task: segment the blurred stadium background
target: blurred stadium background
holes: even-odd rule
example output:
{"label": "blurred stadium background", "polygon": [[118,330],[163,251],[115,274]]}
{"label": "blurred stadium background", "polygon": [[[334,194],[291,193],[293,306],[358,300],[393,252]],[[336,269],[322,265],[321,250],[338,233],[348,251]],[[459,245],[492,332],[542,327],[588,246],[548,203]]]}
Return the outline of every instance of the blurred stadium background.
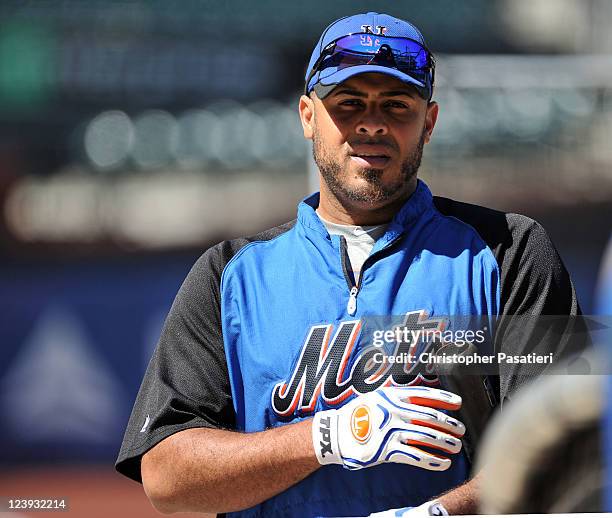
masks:
{"label": "blurred stadium background", "polygon": [[68,497],[75,516],[155,516],[139,486],[114,474],[112,467],[139,383],[176,290],[196,258],[212,243],[294,219],[295,204],[313,188],[313,168],[296,111],[308,57],[323,27],[337,17],[365,10],[386,11],[417,23],[438,58],[436,99],[442,109],[432,144],[427,147],[421,174],[435,193],[535,217],[548,229],[575,281],[585,314],[612,314],[612,254],[602,260],[610,236],[612,216],[612,2],[605,0],[413,0],[408,3],[373,1],[285,3],[278,0],[212,2],[204,1],[0,0],[0,496]]}

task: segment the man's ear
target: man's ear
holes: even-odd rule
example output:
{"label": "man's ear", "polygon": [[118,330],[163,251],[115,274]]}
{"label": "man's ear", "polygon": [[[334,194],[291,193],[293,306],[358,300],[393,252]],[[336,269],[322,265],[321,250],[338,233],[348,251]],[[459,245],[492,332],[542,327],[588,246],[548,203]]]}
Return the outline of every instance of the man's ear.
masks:
{"label": "man's ear", "polygon": [[299,113],[304,135],[306,139],[312,140],[314,132],[314,100],[308,96],[302,95],[299,101]]}
{"label": "man's ear", "polygon": [[434,100],[428,103],[426,116],[425,121],[425,143],[429,143],[437,120],[439,110],[439,106]]}

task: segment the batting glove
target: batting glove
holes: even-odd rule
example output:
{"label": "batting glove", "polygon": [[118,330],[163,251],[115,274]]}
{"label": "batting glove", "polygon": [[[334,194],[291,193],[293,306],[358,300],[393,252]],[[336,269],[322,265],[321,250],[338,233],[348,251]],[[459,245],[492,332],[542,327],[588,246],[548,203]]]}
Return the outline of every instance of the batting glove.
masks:
{"label": "batting glove", "polygon": [[408,507],[396,509],[393,509],[381,512],[370,514],[368,518],[415,518],[433,516],[449,516],[449,514],[445,507],[439,502],[435,501],[431,501],[416,507]]}
{"label": "batting glove", "polygon": [[313,418],[312,435],[315,452],[320,464],[340,464],[349,469],[360,469],[388,462],[407,464],[434,471],[444,471],[451,466],[451,458],[435,455],[418,448],[423,446],[452,454],[458,453],[462,446],[460,438],[465,432],[465,426],[459,421],[435,409],[456,410],[461,406],[461,396],[442,390],[421,386],[417,387],[385,387],[355,398],[341,408],[317,412]]}

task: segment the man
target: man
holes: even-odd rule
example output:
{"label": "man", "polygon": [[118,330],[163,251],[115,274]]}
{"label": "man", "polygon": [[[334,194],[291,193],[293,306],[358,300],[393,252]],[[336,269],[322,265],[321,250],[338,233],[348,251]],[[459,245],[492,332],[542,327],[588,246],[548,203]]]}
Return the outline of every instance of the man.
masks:
{"label": "man", "polygon": [[[420,32],[411,24],[384,14],[366,13],[337,20],[324,31],[311,56],[299,109],[305,137],[313,141],[313,155],[320,172],[320,192],[305,199],[299,206],[297,220],[249,238],[223,242],[207,251],[196,263],[177,295],[135,405],[117,463],[117,470],[142,483],[153,504],[162,512],[189,511],[228,513],[232,516],[361,516],[391,508],[416,507],[425,514],[476,512],[476,479],[468,481],[471,458],[460,442],[466,427],[449,413],[461,407],[461,397],[447,390],[442,378],[415,374],[406,366],[377,361],[366,330],[369,316],[399,315],[412,330],[443,330],[446,315],[477,315],[502,322],[491,337],[496,343],[504,333],[504,314],[576,314],[579,310],[569,276],[541,226],[529,219],[435,197],[417,177],[423,146],[431,140],[439,109],[433,100],[434,60]],[[508,395],[512,377],[501,376],[495,390],[498,400]],[[473,395],[463,394],[465,408]],[[397,352],[407,345],[398,341]]]}

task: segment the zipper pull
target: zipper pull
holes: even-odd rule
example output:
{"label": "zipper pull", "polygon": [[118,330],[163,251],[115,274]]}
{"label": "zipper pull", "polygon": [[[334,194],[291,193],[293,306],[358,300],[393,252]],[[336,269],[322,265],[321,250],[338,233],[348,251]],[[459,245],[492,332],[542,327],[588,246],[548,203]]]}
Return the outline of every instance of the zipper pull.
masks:
{"label": "zipper pull", "polygon": [[347,306],[347,312],[352,316],[355,314],[356,310],[356,299],[358,291],[358,288],[355,286],[353,286],[350,291],[349,294],[349,298]]}

